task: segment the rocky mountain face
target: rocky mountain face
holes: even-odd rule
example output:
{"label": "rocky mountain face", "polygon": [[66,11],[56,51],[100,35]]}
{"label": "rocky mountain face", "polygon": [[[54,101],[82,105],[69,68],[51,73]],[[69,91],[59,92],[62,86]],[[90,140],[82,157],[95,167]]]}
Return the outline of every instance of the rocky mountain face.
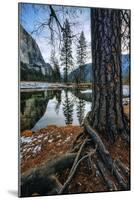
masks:
{"label": "rocky mountain face", "polygon": [[20,61],[21,77],[21,81],[37,81],[35,80],[42,81],[49,81],[52,76],[53,71],[51,66],[49,65],[51,64],[45,63],[40,50],[36,42],[28,32],[20,25]]}
{"label": "rocky mountain face", "polygon": [[[81,71],[82,71],[81,75],[81,79],[86,82],[88,82],[92,81],[92,64],[90,63],[88,64],[84,64],[86,65],[81,66]],[[79,82],[80,74],[80,67],[77,68],[73,71],[70,73],[68,78],[70,82],[75,82],[77,79]]]}
{"label": "rocky mountain face", "polygon": [[128,83],[130,78],[129,75],[130,77],[130,58],[128,54],[124,54],[123,56],[122,54],[122,70],[123,82]]}
{"label": "rocky mountain face", "polygon": [[[129,82],[129,69],[130,61],[129,56],[127,53],[126,55],[122,55],[121,59],[122,65],[122,74],[123,80],[125,83]],[[81,65],[82,75],[81,79],[85,82],[91,82],[92,80],[92,63],[88,63],[90,64],[86,64],[82,66]],[[77,68],[69,74],[69,81],[72,82],[76,82],[77,79],[79,79],[80,69],[80,67]]]}

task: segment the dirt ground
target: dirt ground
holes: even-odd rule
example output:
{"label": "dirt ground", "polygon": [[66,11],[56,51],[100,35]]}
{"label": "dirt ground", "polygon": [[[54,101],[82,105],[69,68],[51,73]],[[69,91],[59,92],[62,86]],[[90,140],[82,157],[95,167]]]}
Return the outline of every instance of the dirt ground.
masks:
{"label": "dirt ground", "polygon": [[54,125],[53,125],[40,130],[36,132],[34,132],[27,130],[23,132],[22,131],[21,142],[21,172],[23,172],[30,168],[31,168],[45,161],[47,161],[54,158],[67,152],[71,149],[74,142],[79,134],[82,133],[83,129],[82,127],[69,125],[64,127],[58,127]]}

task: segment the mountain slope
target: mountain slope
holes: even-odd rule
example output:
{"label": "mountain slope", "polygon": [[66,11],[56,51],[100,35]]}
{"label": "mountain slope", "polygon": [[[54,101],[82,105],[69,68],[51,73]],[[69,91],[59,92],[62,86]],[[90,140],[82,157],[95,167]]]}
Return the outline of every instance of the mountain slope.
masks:
{"label": "mountain slope", "polygon": [[129,78],[130,74],[129,75],[130,71],[130,59],[128,54],[124,54],[123,56],[122,54],[122,70],[123,82],[125,83],[129,83],[129,82],[130,76]]}
{"label": "mountain slope", "polygon": [[40,50],[36,42],[28,32],[20,25],[20,53],[19,51],[20,58],[19,56],[20,61],[21,77],[21,81],[33,81],[37,80],[41,81],[50,80],[50,78],[52,74],[52,69],[50,65],[51,64],[45,63]]}
{"label": "mountain slope", "polygon": [[[129,82],[129,63],[130,63],[129,59],[129,55],[127,53],[126,55],[122,55],[121,59],[122,63],[122,73],[123,81],[128,82]],[[91,82],[92,80],[92,63],[88,63],[90,64],[86,64],[82,66],[81,65],[82,73],[82,80],[85,82]],[[68,76],[70,82],[74,82],[79,79],[80,69],[79,67],[77,68],[69,74],[69,78]]]}
{"label": "mountain slope", "polygon": [[[82,80],[86,82],[92,81],[92,64],[90,63],[88,64],[84,64],[86,65],[81,66],[82,76]],[[70,73],[68,78],[70,82],[75,82],[77,78],[78,80],[80,77],[79,78],[80,72],[80,68],[79,67],[77,68],[73,71]]]}

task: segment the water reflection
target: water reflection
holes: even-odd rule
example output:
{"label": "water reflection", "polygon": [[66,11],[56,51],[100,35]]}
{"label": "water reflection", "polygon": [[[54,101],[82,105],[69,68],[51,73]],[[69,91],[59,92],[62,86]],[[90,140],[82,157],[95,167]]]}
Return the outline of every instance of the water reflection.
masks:
{"label": "water reflection", "polygon": [[41,117],[46,111],[47,105],[49,101],[49,100],[53,98],[56,93],[57,95],[56,91],[48,90],[44,90],[46,91],[34,92],[22,92],[21,95],[21,118],[21,130],[31,129],[35,124]]}
{"label": "water reflection", "polygon": [[59,113],[60,106],[61,104],[61,99],[62,101],[61,96],[61,90],[58,91],[57,89],[55,96],[55,97],[57,101],[57,103],[55,107],[55,111],[58,115]]}
{"label": "water reflection", "polygon": [[74,104],[72,100],[74,99],[71,99],[71,95],[69,99],[69,91],[67,90],[65,90],[65,98],[63,104],[63,110],[65,118],[65,123],[68,124],[72,124],[73,120],[73,110]]}
{"label": "water reflection", "polygon": [[84,116],[85,112],[85,104],[86,104],[84,100],[83,99],[79,99],[78,101],[76,111],[77,109],[77,115],[79,122],[80,126],[81,125],[83,121],[85,114]]}
{"label": "water reflection", "polygon": [[48,125],[54,124],[56,125],[63,126],[67,124],[73,124],[77,125],[82,123],[83,119],[86,114],[91,108],[91,102],[84,99],[87,95],[83,94],[82,95],[80,91],[74,91],[67,89],[63,90],[47,90],[35,92],[21,92],[21,124],[21,130],[30,129],[34,131],[45,127]]}

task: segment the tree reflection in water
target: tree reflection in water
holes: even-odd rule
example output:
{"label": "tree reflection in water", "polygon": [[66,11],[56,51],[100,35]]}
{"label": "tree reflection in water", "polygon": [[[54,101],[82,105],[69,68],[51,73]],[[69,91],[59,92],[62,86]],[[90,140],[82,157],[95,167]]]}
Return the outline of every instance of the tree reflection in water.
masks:
{"label": "tree reflection in water", "polygon": [[71,98],[70,96],[69,98],[69,92],[67,88],[65,91],[65,99],[63,101],[63,111],[65,118],[65,123],[68,124],[72,124],[73,120],[73,113],[74,103]]}
{"label": "tree reflection in water", "polygon": [[80,89],[76,90],[72,89],[66,89],[62,90],[58,89],[52,89],[54,90],[47,89],[49,90],[40,91],[32,92],[34,91],[21,92],[21,106],[20,119],[21,131],[28,129],[33,129],[34,126],[38,127],[38,129],[46,127],[47,125],[54,124],[61,126],[61,125],[70,124],[81,125],[82,123],[87,110],[91,108],[90,104],[87,103],[92,101],[90,101],[91,96],[89,93],[81,91]]}
{"label": "tree reflection in water", "polygon": [[85,101],[82,99],[78,99],[76,110],[77,112],[77,116],[80,126],[82,124],[85,114]]}
{"label": "tree reflection in water", "polygon": [[20,110],[21,108],[20,116],[21,114],[20,119],[21,131],[25,130],[26,129],[31,129],[35,124],[41,117],[46,111],[47,105],[49,100],[53,98],[54,96],[54,92],[51,90],[44,90],[46,91],[30,92],[22,92],[21,95],[21,105]]}
{"label": "tree reflection in water", "polygon": [[61,92],[63,91],[59,90],[56,90],[55,97],[57,101],[57,103],[55,107],[55,111],[58,116],[59,112],[59,111],[61,103]]}

